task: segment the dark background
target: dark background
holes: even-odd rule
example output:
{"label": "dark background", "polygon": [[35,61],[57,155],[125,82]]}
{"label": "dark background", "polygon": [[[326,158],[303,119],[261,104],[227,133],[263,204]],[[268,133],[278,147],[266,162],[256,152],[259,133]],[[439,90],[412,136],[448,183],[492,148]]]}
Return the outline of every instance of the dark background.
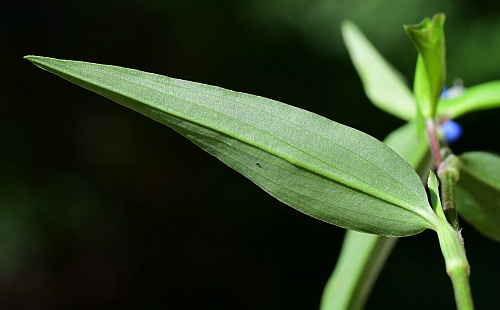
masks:
{"label": "dark background", "polygon": [[[43,71],[21,58],[29,54],[125,66],[263,96],[301,107],[382,138],[403,122],[374,108],[367,100],[340,38],[340,21],[353,19],[380,50],[411,82],[417,53],[401,27],[440,12],[447,13],[448,85],[458,76],[468,86],[500,78],[500,10],[494,1],[451,1],[243,0],[49,1],[3,0],[0,4],[0,60],[1,64],[0,103],[0,309],[114,309],[122,308],[155,309],[318,309],[322,289],[334,266],[345,231],[303,215],[276,201],[251,183],[164,126]],[[452,290],[434,232],[427,232],[399,241],[368,302],[367,309],[454,309]],[[472,269],[471,282],[478,309],[500,308],[498,295],[500,247],[465,224],[463,232]],[[457,120],[465,127],[464,137],[454,147],[456,154],[469,150],[500,150],[497,110],[475,113]]]}

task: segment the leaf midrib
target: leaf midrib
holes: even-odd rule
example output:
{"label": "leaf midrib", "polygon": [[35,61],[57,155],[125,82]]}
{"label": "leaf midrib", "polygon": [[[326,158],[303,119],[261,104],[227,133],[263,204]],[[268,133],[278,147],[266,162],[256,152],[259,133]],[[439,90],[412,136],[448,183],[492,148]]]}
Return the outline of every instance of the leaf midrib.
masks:
{"label": "leaf midrib", "polygon": [[[351,190],[360,192],[366,195],[386,202],[398,208],[404,208],[402,206],[386,200],[382,199],[378,196],[360,190],[356,188],[329,178],[323,174],[321,174],[286,160],[291,164],[296,166],[301,169],[303,169],[309,173],[316,175],[326,182],[330,181],[344,187],[350,188]],[[354,208],[347,208],[340,205],[335,205],[336,207],[347,210],[349,212],[367,216],[390,220],[394,222],[399,222],[404,225],[408,222],[404,219],[392,217],[384,217],[377,213],[368,213],[359,211]],[[207,129],[223,135],[232,139],[240,142],[279,158],[283,160],[283,158],[264,149],[248,143],[239,139],[235,139],[232,135],[228,135],[225,133],[189,120],[184,120],[197,126],[205,127]],[[265,174],[258,173],[269,181],[281,187],[284,186],[270,178]],[[329,205],[328,201],[312,197],[308,197],[324,204]],[[292,188],[287,187],[287,189],[299,195],[305,195]],[[222,140],[215,140],[223,143],[231,147],[233,146]],[[235,157],[230,157],[234,160],[237,161],[241,164],[245,164]],[[260,159],[270,165],[276,166],[275,164],[268,161]],[[293,173],[293,171],[281,166],[280,169],[286,170]],[[239,150],[249,155],[253,156],[254,155],[241,149]],[[317,208],[313,207],[316,211],[325,212]],[[419,212],[414,212],[420,215],[426,220],[426,216],[422,216]],[[309,176],[303,175],[303,177],[313,179]],[[407,211],[411,212],[415,210],[404,209]],[[230,156],[231,155],[225,152],[226,156]],[[164,112],[159,110],[157,111]]]}
{"label": "leaf midrib", "polygon": [[[342,184],[351,184],[341,177],[337,177],[325,171],[319,170],[301,161],[296,160],[284,154],[276,152],[269,148],[260,145],[248,139],[243,138],[201,123],[197,121],[193,123],[203,124],[203,126],[223,133],[247,144],[265,151],[288,161],[293,164]],[[325,137],[300,126],[299,124],[293,123],[277,115],[269,113],[242,102],[236,102],[244,105],[248,108],[262,112],[270,116],[277,118],[302,130],[318,136],[327,141],[334,144],[352,154],[360,158],[368,164],[405,187],[410,192],[412,191],[403,184],[399,182],[392,176],[379,167],[373,164],[365,158],[329,139]],[[270,136],[296,150],[319,161],[328,166],[332,167],[329,163],[315,156],[305,152],[293,145],[279,138],[256,127],[251,124],[222,113],[210,107],[203,106],[203,108],[210,110],[229,119],[231,119],[249,126],[261,133]],[[410,209],[414,205],[405,200],[398,199],[392,195],[383,195],[388,196],[382,200]],[[377,195],[386,191],[373,192],[350,185],[348,186],[362,192],[366,192],[375,197],[382,198]],[[222,99],[233,102],[237,101],[213,94],[197,90],[197,92],[214,98]],[[166,112],[155,107],[146,102],[140,100],[131,94],[127,94],[120,92],[122,95],[141,102],[162,112]],[[368,184],[354,175],[340,168],[334,167],[337,169],[357,180],[361,183],[370,186],[374,185]],[[127,79],[119,78],[128,83],[132,83],[147,88],[158,90],[148,85]],[[196,107],[198,104],[171,94],[165,94],[169,96],[190,104]],[[183,119],[193,122],[192,119],[178,115],[174,109],[174,113],[168,113]],[[191,91],[191,89],[178,85],[170,85],[168,86]],[[142,77],[134,76],[136,78],[150,82]],[[305,112],[310,113],[310,112],[303,110]]]}

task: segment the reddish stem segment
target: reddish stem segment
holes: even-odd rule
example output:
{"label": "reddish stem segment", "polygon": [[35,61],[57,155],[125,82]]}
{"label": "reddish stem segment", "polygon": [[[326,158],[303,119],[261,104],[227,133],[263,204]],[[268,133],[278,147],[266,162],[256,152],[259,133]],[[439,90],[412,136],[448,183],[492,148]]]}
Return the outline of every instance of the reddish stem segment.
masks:
{"label": "reddish stem segment", "polygon": [[432,155],[436,169],[438,169],[442,161],[440,150],[440,146],[438,138],[435,124],[434,120],[430,119],[427,119],[425,123],[426,127],[426,130],[430,145],[430,147]]}

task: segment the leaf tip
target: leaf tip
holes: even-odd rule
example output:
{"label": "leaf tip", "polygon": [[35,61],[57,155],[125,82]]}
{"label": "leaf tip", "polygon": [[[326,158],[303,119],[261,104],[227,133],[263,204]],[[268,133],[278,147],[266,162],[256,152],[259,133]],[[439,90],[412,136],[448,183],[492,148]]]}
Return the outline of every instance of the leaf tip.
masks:
{"label": "leaf tip", "polygon": [[341,32],[344,37],[345,37],[349,34],[348,33],[356,32],[360,32],[360,31],[354,22],[351,21],[346,19],[341,22]]}
{"label": "leaf tip", "polygon": [[39,63],[48,61],[53,60],[57,60],[54,58],[42,56],[31,55],[27,55],[23,57],[23,58],[33,63]]}
{"label": "leaf tip", "polygon": [[344,28],[352,27],[354,24],[351,20],[345,19],[347,20],[343,20],[341,23],[341,27]]}
{"label": "leaf tip", "polygon": [[36,65],[38,65],[41,60],[42,59],[46,57],[32,55],[28,55],[23,57],[23,58],[27,60]]}
{"label": "leaf tip", "polygon": [[25,59],[29,61],[31,61],[37,57],[38,56],[32,55],[27,55],[23,57]]}

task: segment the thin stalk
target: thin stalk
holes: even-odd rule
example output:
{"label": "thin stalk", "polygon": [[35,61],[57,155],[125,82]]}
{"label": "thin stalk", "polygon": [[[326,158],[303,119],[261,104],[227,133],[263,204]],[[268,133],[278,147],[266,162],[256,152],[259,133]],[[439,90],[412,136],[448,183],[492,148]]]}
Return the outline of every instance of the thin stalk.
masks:
{"label": "thin stalk", "polygon": [[425,123],[427,135],[428,136],[429,144],[431,152],[434,162],[436,168],[438,168],[440,165],[442,161],[441,154],[441,149],[440,144],[437,133],[436,125],[434,120],[432,119],[427,119]]}
{"label": "thin stalk", "polygon": [[455,231],[452,227],[445,222],[443,222],[436,226],[436,231],[438,235],[440,245],[445,261],[447,272],[451,279],[453,286],[456,304],[458,310],[470,310],[474,309],[473,301],[471,293],[469,281],[470,267],[466,255],[462,237],[459,231]]}
{"label": "thin stalk", "polygon": [[457,309],[460,310],[470,310],[474,309],[469,280],[470,268],[466,255],[460,228],[456,209],[455,184],[459,178],[459,162],[457,158],[446,145],[445,141],[439,138],[435,121],[428,119],[426,122],[426,129],[432,154],[440,182],[441,200],[442,205],[434,206],[442,209],[446,217],[446,221],[440,217],[436,225],[436,231],[438,235],[440,245],[445,261],[447,273],[452,281]]}

